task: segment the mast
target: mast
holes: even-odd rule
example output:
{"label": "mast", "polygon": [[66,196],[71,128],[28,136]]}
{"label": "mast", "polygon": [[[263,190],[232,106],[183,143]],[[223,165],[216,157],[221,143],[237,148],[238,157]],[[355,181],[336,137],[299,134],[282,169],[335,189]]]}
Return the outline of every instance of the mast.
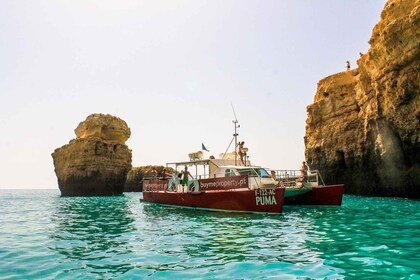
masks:
{"label": "mast", "polygon": [[231,101],[231,105],[235,118],[235,120],[233,120],[234,126],[234,134],[233,134],[235,141],[235,165],[237,165],[237,138],[238,134],[237,132],[237,128],[241,127],[240,126],[237,119],[236,113],[233,106],[232,102]]}
{"label": "mast", "polygon": [[237,138],[238,134],[237,132],[237,128],[241,127],[240,126],[238,123],[237,119],[233,121],[234,125],[234,134],[233,134],[235,141],[235,165],[237,165]]}

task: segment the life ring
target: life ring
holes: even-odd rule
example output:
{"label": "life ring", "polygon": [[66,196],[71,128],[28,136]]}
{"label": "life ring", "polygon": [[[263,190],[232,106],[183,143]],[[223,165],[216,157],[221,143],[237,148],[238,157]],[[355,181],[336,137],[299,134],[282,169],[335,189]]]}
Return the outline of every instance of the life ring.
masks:
{"label": "life ring", "polygon": [[178,181],[177,179],[171,179],[168,181],[168,185],[167,190],[170,192],[175,192],[176,190],[177,185]]}
{"label": "life ring", "polygon": [[199,190],[199,184],[197,180],[193,179],[193,180],[188,181],[188,192],[198,192]]}

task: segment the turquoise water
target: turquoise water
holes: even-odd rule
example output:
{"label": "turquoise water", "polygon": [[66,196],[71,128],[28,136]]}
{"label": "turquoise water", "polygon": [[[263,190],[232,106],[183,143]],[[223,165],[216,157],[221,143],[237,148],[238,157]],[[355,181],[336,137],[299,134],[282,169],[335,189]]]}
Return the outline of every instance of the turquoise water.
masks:
{"label": "turquoise water", "polygon": [[345,196],[341,207],[285,207],[283,215],[233,214],[184,210],[139,203],[140,193],[131,193],[118,197],[102,197],[72,198],[60,197],[57,190],[0,190],[0,279],[211,279],[420,279],[420,201],[403,199]]}

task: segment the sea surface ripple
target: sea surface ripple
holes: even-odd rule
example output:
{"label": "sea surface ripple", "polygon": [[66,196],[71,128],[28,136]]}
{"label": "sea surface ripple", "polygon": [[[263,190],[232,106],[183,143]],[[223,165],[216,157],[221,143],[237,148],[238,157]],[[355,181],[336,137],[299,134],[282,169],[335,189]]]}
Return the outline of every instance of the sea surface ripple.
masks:
{"label": "sea surface ripple", "polygon": [[420,201],[406,199],[345,196],[341,207],[316,207],[286,206],[283,213],[278,215],[250,214],[237,214],[197,211],[140,203],[141,193],[129,193],[115,197],[60,197],[58,190],[0,190],[0,279],[262,279],[420,279]]}

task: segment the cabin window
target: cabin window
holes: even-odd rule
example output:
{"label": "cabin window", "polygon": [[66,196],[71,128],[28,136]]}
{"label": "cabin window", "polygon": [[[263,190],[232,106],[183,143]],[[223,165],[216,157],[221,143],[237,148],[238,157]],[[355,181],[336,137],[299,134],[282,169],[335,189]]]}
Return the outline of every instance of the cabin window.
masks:
{"label": "cabin window", "polygon": [[234,170],[228,169],[226,169],[225,173],[225,177],[228,177],[235,176],[235,175],[233,171]]}
{"label": "cabin window", "polygon": [[262,168],[257,168],[255,169],[257,173],[258,173],[261,178],[271,178],[270,174],[264,169]]}
{"label": "cabin window", "polygon": [[256,177],[267,178],[271,178],[270,174],[264,169],[262,168],[256,168],[254,169],[238,169],[238,171],[240,174],[241,175],[246,175],[249,177]]}
{"label": "cabin window", "polygon": [[247,175],[249,177],[257,177],[257,174],[255,173],[256,172],[250,169],[238,169],[239,174],[242,175]]}

